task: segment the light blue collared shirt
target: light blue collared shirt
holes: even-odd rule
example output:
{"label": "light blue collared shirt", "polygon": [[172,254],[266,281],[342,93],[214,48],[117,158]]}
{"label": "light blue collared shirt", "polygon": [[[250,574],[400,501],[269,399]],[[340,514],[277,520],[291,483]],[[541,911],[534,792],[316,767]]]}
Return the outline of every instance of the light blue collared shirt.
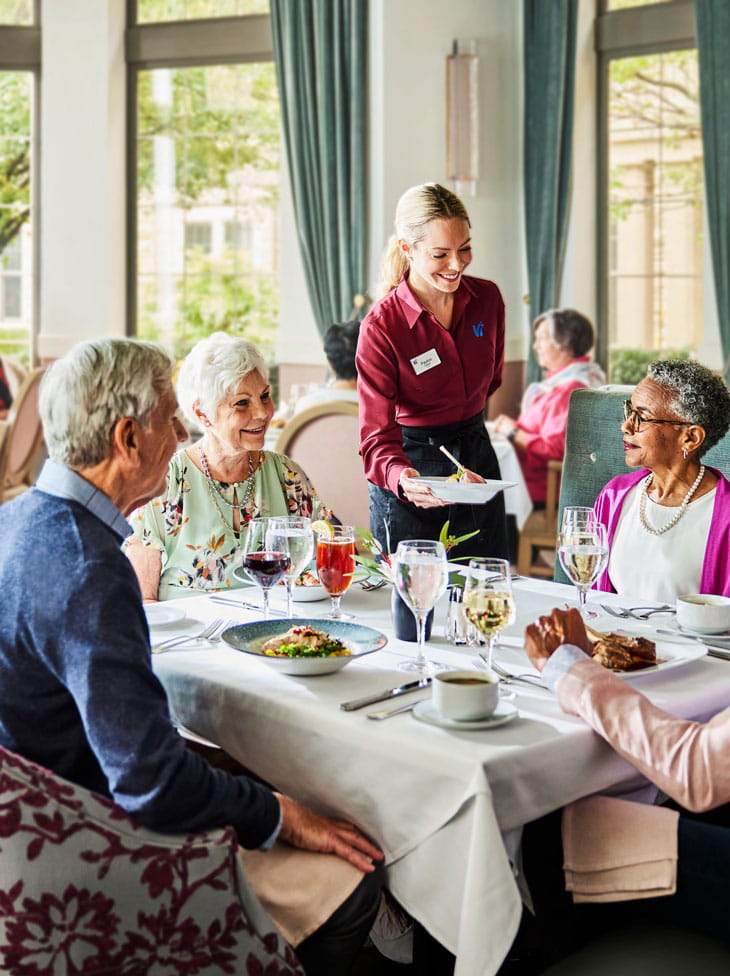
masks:
{"label": "light blue collared shirt", "polygon": [[49,459],[45,461],[36,483],[37,489],[54,496],[75,501],[84,507],[123,539],[132,533],[132,529],[123,514],[107,495],[76,472],[64,465]]}
{"label": "light blue collared shirt", "polygon": [[584,651],[572,644],[563,644],[551,655],[542,671],[541,676],[550,690],[554,692],[559,681],[575,662],[588,657]]}

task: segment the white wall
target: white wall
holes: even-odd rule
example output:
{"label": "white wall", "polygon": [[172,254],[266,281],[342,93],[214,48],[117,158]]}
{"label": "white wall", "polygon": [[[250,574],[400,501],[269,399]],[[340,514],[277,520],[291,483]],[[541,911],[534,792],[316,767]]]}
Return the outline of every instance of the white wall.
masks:
{"label": "white wall", "polygon": [[79,339],[95,336],[125,334],[125,98],[124,42],[125,0],[44,0],[42,7],[42,55],[40,141],[40,332],[37,346],[40,357],[57,357]]}

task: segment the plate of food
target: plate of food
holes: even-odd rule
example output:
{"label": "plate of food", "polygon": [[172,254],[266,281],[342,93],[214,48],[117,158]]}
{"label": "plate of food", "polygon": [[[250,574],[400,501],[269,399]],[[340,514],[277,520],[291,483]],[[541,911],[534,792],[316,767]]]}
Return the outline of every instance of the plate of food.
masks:
{"label": "plate of food", "polygon": [[297,618],[299,619],[261,621],[233,626],[223,632],[222,639],[235,649],[256,657],[284,674],[310,676],[331,673],[340,669],[360,657],[378,650],[387,644],[387,637],[381,632],[363,625],[323,618]]}
{"label": "plate of food", "polygon": [[689,663],[706,655],[708,650],[704,645],[698,642],[688,645],[681,645],[671,641],[654,641],[643,635],[611,632],[605,633],[585,627],[592,644],[591,651],[594,660],[623,677],[630,679],[649,673],[653,673]]}
{"label": "plate of food", "polygon": [[488,480],[484,482],[465,482],[459,481],[452,477],[420,477],[408,480],[429,487],[434,495],[444,501],[463,504],[482,504],[488,502],[499,492],[515,486],[514,482],[498,480]]}

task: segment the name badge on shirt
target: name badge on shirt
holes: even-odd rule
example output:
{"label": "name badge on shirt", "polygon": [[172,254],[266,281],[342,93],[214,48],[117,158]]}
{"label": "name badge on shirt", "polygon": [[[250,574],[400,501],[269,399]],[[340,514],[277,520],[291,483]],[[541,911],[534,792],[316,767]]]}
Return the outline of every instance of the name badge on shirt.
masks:
{"label": "name badge on shirt", "polygon": [[418,375],[433,368],[441,363],[440,357],[434,347],[433,348],[411,359],[410,362],[416,375]]}

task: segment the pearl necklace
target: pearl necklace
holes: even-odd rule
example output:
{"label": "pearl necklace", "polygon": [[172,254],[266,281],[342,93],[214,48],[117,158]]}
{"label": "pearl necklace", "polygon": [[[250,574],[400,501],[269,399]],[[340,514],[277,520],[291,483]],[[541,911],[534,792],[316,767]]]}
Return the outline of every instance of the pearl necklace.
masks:
{"label": "pearl necklace", "polygon": [[698,475],[682,502],[678,510],[670,521],[660,528],[655,528],[650,525],[646,517],[646,501],[648,497],[648,489],[653,479],[652,473],[645,480],[640,499],[639,512],[641,526],[646,532],[658,536],[664,534],[675,526],[683,516],[691,500],[699,486],[705,474],[705,466],[701,465]]}

